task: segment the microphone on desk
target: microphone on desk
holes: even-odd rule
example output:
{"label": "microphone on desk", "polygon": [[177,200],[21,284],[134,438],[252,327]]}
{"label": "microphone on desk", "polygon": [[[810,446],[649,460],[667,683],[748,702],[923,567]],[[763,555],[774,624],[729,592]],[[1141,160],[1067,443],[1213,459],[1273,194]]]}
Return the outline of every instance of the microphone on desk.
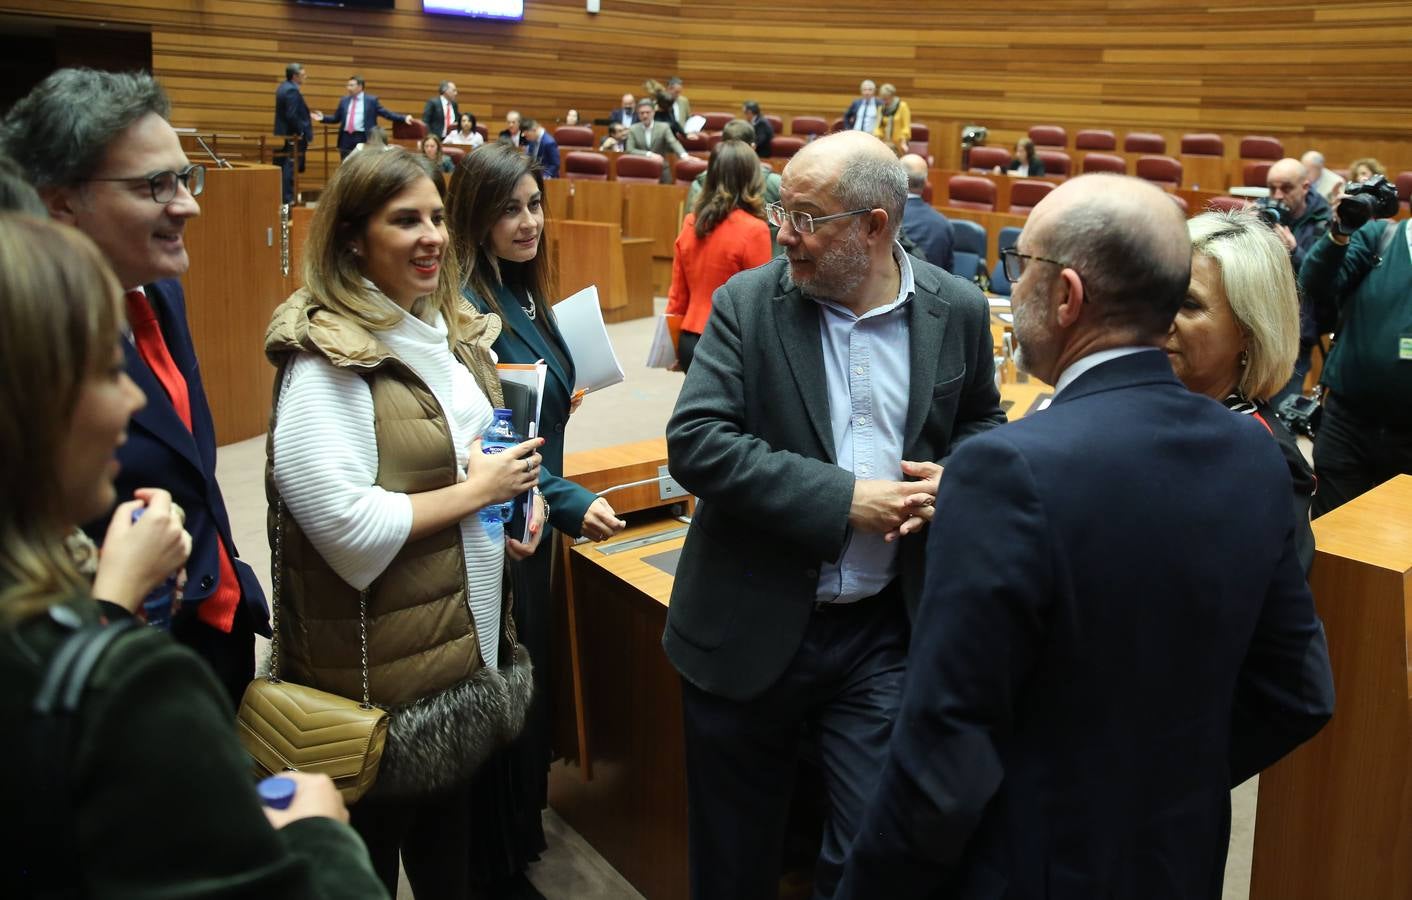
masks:
{"label": "microphone on desk", "polygon": [[196,141],[201,147],[215,163],[217,168],[233,168],[232,164],[227,161],[216,154],[200,135],[194,135]]}

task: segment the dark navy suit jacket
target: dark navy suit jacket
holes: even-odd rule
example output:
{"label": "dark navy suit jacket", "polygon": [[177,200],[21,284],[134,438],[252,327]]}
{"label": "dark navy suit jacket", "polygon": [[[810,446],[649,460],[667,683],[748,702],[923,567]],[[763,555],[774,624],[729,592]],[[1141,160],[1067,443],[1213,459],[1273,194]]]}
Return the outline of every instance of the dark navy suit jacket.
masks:
{"label": "dark navy suit jacket", "polygon": [[[137,488],[154,487],[168,490],[186,514],[185,526],[194,540],[186,569],[188,578],[183,597],[183,604],[198,604],[214,592],[219,577],[218,534],[234,556],[237,552],[222,494],[216,479],[216,441],[214,427],[188,325],[180,282],[173,279],[150,284],[144,288],[159,321],[170,355],[186,381],[190,399],[192,427],[188,432],[166,393],[129,338],[124,338],[125,370],[147,397],[147,405],[132,416],[127,439],[116,455],[122,468],[116,482],[119,501],[127,501]],[[252,569],[238,559],[233,560],[245,604],[258,633],[269,636],[268,615],[264,594]],[[110,515],[86,527],[93,539],[101,541]]]}
{"label": "dark navy suit jacket", "polygon": [[298,85],[294,81],[286,80],[276,89],[276,104],[273,134],[302,136],[306,145],[313,141],[313,129],[309,110]]}
{"label": "dark navy suit jacket", "polygon": [[391,111],[383,107],[375,95],[362,93],[364,107],[363,114],[363,131],[347,132],[342,127],[347,117],[349,105],[352,98],[345,94],[340,100],[336,111],[332,116],[326,115],[321,122],[339,125],[338,147],[345,155],[365,139],[366,131],[372,128],[378,116],[394,122],[404,120],[405,116]]}
{"label": "dark navy suit jacket", "polygon": [[558,178],[560,168],[560,154],[559,147],[555,139],[546,128],[538,142],[529,142],[525,144],[526,152],[533,158],[538,160],[543,167],[545,178]]}
{"label": "dark navy suit jacket", "polygon": [[1323,631],[1296,555],[1288,469],[1263,426],[1181,386],[1161,352],[1150,350],[1106,362],[1080,376],[1048,409],[970,439],[953,454],[941,482],[929,538],[925,587],[912,638],[905,692],[887,760],[846,867],[838,898],[1019,898],[1153,900],[1220,896],[1227,843],[1230,789],[1315,733],[1332,714],[1333,688]]}
{"label": "dark navy suit jacket", "polygon": [[903,230],[927,261],[954,274],[953,229],[948,219],[919,196],[908,195],[902,225]]}

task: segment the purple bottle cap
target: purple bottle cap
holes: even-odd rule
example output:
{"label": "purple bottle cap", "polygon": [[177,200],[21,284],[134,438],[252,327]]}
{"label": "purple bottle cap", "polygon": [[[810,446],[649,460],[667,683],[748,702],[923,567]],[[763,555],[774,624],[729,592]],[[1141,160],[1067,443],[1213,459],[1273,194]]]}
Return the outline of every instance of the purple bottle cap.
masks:
{"label": "purple bottle cap", "polygon": [[293,800],[296,790],[296,784],[292,779],[280,776],[273,776],[264,779],[258,783],[258,793],[264,806],[280,810],[287,809]]}

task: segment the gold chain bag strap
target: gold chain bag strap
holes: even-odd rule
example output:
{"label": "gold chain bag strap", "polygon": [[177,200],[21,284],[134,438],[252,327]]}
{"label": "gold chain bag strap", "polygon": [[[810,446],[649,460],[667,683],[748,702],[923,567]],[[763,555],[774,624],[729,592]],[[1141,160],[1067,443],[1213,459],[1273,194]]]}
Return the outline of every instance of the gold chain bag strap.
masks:
{"label": "gold chain bag strap", "polygon": [[243,696],[237,716],[239,740],[253,760],[256,773],[262,777],[290,770],[328,774],[348,805],[358,801],[374,784],[383,753],[390,719],[388,713],[370,703],[367,622],[367,590],[360,592],[360,627],[362,675],[362,702],[279,679],[280,610],[284,508],[282,500],[277,501],[277,527],[273,566],[272,637],[269,675],[252,681]]}

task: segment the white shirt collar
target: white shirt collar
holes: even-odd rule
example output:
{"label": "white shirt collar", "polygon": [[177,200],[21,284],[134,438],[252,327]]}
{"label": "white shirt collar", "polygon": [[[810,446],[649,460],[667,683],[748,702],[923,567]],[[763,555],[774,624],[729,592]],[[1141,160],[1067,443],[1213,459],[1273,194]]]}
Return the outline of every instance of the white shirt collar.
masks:
{"label": "white shirt collar", "polygon": [[1149,345],[1144,346],[1128,346],[1112,348],[1095,352],[1081,358],[1070,364],[1060,375],[1055,384],[1054,398],[1083,374],[1105,362],[1145,350],[1155,349]]}

